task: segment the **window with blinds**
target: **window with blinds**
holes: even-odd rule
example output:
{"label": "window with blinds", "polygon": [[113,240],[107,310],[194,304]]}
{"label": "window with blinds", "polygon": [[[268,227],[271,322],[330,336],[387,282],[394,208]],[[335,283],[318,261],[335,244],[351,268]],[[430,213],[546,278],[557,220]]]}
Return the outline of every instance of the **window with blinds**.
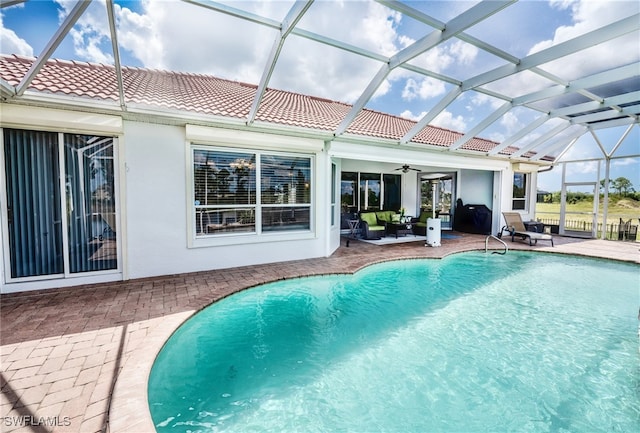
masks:
{"label": "window with blinds", "polygon": [[307,156],[262,152],[235,151],[215,148],[193,146],[193,158],[194,224],[196,237],[216,236],[252,233],[303,231],[310,231],[311,209],[312,158]]}

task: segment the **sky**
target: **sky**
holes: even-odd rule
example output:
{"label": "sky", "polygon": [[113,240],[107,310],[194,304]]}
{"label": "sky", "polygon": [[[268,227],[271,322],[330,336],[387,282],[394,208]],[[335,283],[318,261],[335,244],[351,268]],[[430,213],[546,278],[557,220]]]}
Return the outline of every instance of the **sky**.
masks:
{"label": "sky", "polygon": [[[259,82],[274,41],[278,34],[276,30],[190,4],[174,0],[114,1],[121,60],[124,65],[206,74],[254,84]],[[521,58],[640,11],[640,1],[559,0],[528,0],[512,4],[465,32],[516,57]],[[380,68],[381,63],[353,53],[335,49],[292,34],[286,40],[269,83],[270,87],[326,98],[353,104]],[[296,27],[389,57],[433,31],[432,27],[375,2],[364,0],[323,1],[315,0]],[[0,47],[3,54],[39,56],[75,2],[67,0],[33,0],[0,10]],[[451,90],[452,85],[397,67],[386,78],[366,105],[367,108],[415,120],[423,116]],[[105,5],[102,0],[94,0],[54,53],[53,58],[112,64],[113,57]],[[411,59],[410,64],[462,81],[504,64],[502,60],[459,39],[453,39]],[[540,65],[544,70],[571,81],[613,67],[640,61],[640,35],[635,32],[573,55],[569,63]],[[468,131],[504,102],[477,92],[465,92],[443,111],[431,124],[461,132]],[[481,137],[500,142],[533,121],[540,113],[517,107],[480,133]],[[487,85],[488,89],[515,97],[550,86],[550,82],[531,73],[520,73]],[[236,1],[219,2],[280,23],[293,5],[292,1]],[[407,1],[411,6],[444,23],[473,6],[473,1]],[[564,155],[563,159],[586,159],[603,156],[594,136],[587,133]],[[612,160],[612,177],[626,176],[640,192],[639,159]],[[595,163],[586,162],[568,166],[568,181],[596,180]],[[634,126],[614,155],[640,155],[640,127]],[[625,133],[626,127],[596,131],[597,138],[608,153]],[[539,178],[539,189],[559,191],[561,170],[557,168]],[[554,126],[551,121],[522,139],[521,145],[536,139]]]}

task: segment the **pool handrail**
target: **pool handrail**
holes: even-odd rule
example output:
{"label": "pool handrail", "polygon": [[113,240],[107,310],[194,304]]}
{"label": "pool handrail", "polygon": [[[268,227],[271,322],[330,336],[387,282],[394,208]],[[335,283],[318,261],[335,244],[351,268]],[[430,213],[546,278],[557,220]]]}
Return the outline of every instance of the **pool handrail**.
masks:
{"label": "pool handrail", "polygon": [[492,254],[498,254],[505,255],[508,251],[508,247],[506,243],[498,237],[494,235],[488,235],[485,239],[485,254],[488,250],[488,242],[490,238],[492,238],[500,242],[504,247],[504,251],[501,252],[497,251],[492,251]]}

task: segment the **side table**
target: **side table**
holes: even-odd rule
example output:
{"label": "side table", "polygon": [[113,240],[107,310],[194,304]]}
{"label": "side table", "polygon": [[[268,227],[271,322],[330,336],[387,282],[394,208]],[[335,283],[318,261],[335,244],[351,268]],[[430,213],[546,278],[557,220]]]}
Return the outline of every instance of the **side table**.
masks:
{"label": "side table", "polygon": [[348,220],[348,222],[350,233],[350,237],[354,239],[356,239],[359,232],[360,226],[360,220],[358,219],[350,219],[352,220]]}

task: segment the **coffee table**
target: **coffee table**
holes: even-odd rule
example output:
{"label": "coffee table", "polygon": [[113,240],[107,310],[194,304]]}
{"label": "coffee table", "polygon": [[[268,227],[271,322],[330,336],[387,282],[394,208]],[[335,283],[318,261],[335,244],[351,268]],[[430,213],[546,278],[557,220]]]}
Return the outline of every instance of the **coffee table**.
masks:
{"label": "coffee table", "polygon": [[387,236],[391,235],[395,235],[396,238],[398,238],[398,235],[403,235],[403,236],[407,234],[412,233],[412,223],[388,222],[385,225],[385,231]]}

